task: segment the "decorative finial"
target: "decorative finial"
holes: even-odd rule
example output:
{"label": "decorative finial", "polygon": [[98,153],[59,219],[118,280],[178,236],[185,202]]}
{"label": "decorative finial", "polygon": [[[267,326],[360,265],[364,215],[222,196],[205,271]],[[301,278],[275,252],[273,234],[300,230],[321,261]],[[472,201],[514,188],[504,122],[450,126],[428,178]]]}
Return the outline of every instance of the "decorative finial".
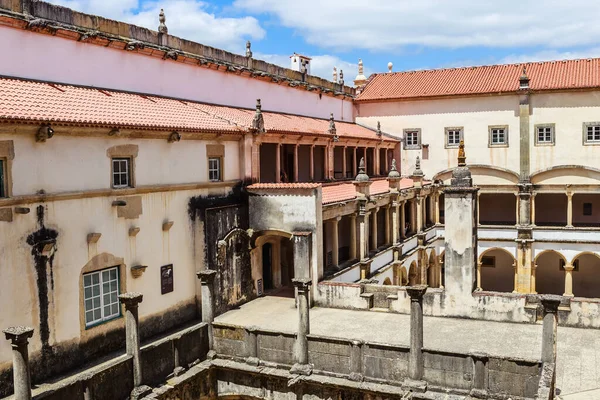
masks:
{"label": "decorative finial", "polygon": [[358,171],[358,173],[355,179],[355,181],[360,182],[364,182],[369,181],[369,177],[366,173],[366,171],[364,157],[361,157],[359,164]]}
{"label": "decorative finial", "polygon": [[337,73],[337,69],[334,65],[333,70],[333,82],[336,83],[337,83],[338,74]]}
{"label": "decorative finial", "polygon": [[529,84],[530,80],[527,75],[526,69],[526,65],[523,66],[522,74],[519,79],[519,88],[522,89],[529,89]]}
{"label": "decorative finial", "polygon": [[331,135],[333,135],[333,139],[335,142],[339,141],[339,138],[337,134],[337,131],[334,119],[334,116],[332,112],[330,115],[328,133]]}
{"label": "decorative finial", "polygon": [[344,79],[343,70],[340,69],[339,78],[339,84],[342,86],[344,86]]}
{"label": "decorative finial", "polygon": [[395,159],[392,159],[392,161],[390,171],[388,175],[388,179],[389,178],[395,179],[400,178],[400,173],[398,172]]}
{"label": "decorative finial", "polygon": [[422,178],[424,175],[423,171],[421,169],[421,161],[419,156],[416,157],[415,165],[415,169],[412,175],[414,177]]}
{"label": "decorative finial", "polygon": [[359,75],[363,75],[364,73],[364,68],[362,59],[359,59],[358,64],[358,73]]}
{"label": "decorative finial", "polygon": [[458,158],[458,166],[461,167],[466,166],[466,156],[464,146],[464,140],[461,140],[459,145]]}
{"label": "decorative finial", "polygon": [[248,40],[246,44],[246,57],[251,58],[253,54],[251,50],[251,42]]}
{"label": "decorative finial", "polygon": [[387,66],[388,66],[388,72],[391,73],[393,68],[393,63],[391,62],[389,62]]}
{"label": "decorative finial", "polygon": [[379,120],[377,123],[377,134],[378,136],[382,136],[381,125]]}
{"label": "decorative finial", "polygon": [[257,98],[256,105],[256,111],[252,121],[252,125],[250,129],[253,133],[257,134],[258,133],[263,133],[266,131],[264,125],[264,118],[262,113],[261,100]]}
{"label": "decorative finial", "polygon": [[420,158],[418,155],[416,158],[416,163],[415,165],[417,170],[420,170],[421,164]]}
{"label": "decorative finial", "polygon": [[361,157],[360,161],[359,162],[359,174],[365,174],[365,166],[364,157]]}
{"label": "decorative finial", "polygon": [[159,23],[158,32],[163,34],[167,34],[168,33],[168,29],[166,25],[165,26],[166,19],[163,8],[160,12],[159,15]]}

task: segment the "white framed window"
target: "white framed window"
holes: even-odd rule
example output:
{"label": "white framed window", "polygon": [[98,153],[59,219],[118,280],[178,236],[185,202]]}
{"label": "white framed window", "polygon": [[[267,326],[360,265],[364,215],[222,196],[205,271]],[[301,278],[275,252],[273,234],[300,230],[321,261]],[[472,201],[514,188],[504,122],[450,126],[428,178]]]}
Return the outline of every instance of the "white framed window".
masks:
{"label": "white framed window", "polygon": [[508,126],[489,126],[489,146],[508,146]]}
{"label": "white framed window", "polygon": [[221,158],[219,157],[210,157],[209,160],[209,180],[212,182],[222,181],[221,172]]}
{"label": "white framed window", "polygon": [[600,144],[600,122],[590,122],[588,123],[584,123],[584,144]]}
{"label": "white framed window", "polygon": [[535,126],[536,140],[536,145],[554,145],[555,129],[555,124],[544,124]]}
{"label": "white framed window", "polygon": [[85,321],[86,327],[90,327],[106,321],[120,316],[120,306],[118,297],[119,291],[119,267],[113,267],[99,271],[85,274],[83,276],[84,303]]}
{"label": "white framed window", "polygon": [[446,147],[449,148],[459,147],[460,143],[460,142],[463,138],[463,128],[445,128],[446,136]]}
{"label": "white framed window", "polygon": [[131,158],[112,158],[112,184],[113,188],[122,188],[131,187]]}
{"label": "white framed window", "polygon": [[405,149],[420,149],[421,147],[421,129],[404,129],[405,147]]}

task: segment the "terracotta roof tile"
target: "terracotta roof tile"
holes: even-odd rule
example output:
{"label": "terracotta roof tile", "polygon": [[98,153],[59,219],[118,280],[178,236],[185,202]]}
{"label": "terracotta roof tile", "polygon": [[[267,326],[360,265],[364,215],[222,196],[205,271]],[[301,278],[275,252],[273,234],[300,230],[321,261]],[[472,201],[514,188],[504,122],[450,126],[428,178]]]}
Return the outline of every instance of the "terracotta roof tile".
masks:
{"label": "terracotta roof tile", "polygon": [[600,88],[600,58],[571,60],[471,67],[376,74],[370,77],[369,81],[361,93],[357,96],[356,101],[366,101],[454,95],[486,94],[491,93],[516,92],[519,88],[519,81],[524,65],[530,80],[530,89],[539,91],[590,88]]}
{"label": "terracotta roof tile", "polygon": [[[339,202],[352,200],[357,197],[355,187],[353,183],[342,183],[335,185],[327,185],[322,188],[322,204],[329,204]],[[370,188],[370,193],[373,195],[382,194],[389,191],[389,182],[385,179],[380,179],[378,180],[374,180]],[[407,189],[415,186],[411,178],[402,178],[400,185],[400,189]]]}
{"label": "terracotta roof tile", "polygon": [[[199,132],[217,132],[236,133],[246,132],[251,125],[256,110],[206,104],[155,96],[75,86],[6,78],[0,78],[0,119],[26,121],[53,122],[57,124],[70,124],[92,126],[133,127],[141,129],[154,129]],[[297,134],[328,135],[329,120],[264,111],[263,115],[267,132]],[[382,140],[374,131],[352,123],[336,121],[337,136],[341,137]],[[398,140],[384,137],[388,142]]]}
{"label": "terracotta roof tile", "polygon": [[257,183],[251,185],[246,188],[252,190],[275,189],[275,190],[298,189],[316,189],[322,185],[318,183]]}

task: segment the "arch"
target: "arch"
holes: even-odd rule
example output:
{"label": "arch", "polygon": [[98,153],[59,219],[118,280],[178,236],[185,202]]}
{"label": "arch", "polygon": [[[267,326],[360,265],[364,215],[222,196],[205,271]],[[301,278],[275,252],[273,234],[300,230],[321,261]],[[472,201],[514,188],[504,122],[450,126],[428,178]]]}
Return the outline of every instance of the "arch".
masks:
{"label": "arch", "polygon": [[503,292],[511,292],[515,290],[514,283],[515,265],[516,261],[514,255],[506,249],[498,247],[494,247],[485,250],[479,257],[478,262],[478,266],[481,278],[480,285],[481,289],[488,291]]}
{"label": "arch", "polygon": [[392,285],[391,279],[388,277],[386,277],[383,283],[383,285]]}
{"label": "arch", "polygon": [[600,179],[600,169],[581,165],[560,165],[544,169],[534,172],[531,176],[531,180],[532,184],[597,184]]}
{"label": "arch", "polygon": [[440,287],[439,277],[440,273],[439,268],[439,260],[436,254],[435,249],[432,249],[430,253],[428,264],[427,273],[427,283],[430,287],[435,288]]}
{"label": "arch", "polygon": [[[484,184],[518,184],[519,180],[519,174],[511,170],[486,164],[468,164],[473,178],[474,183],[479,185]],[[445,182],[450,180],[452,174],[453,168],[449,168],[439,172],[433,177],[433,180],[441,180]]]}
{"label": "arch", "polygon": [[584,251],[574,257],[571,264],[575,267],[572,272],[572,289],[573,295],[577,297],[594,298],[600,298],[600,256],[596,253],[588,251]]}
{"label": "arch", "polygon": [[535,292],[542,294],[553,294],[562,295],[565,291],[565,275],[564,266],[567,262],[565,256],[558,252],[552,249],[547,249],[542,251],[534,257],[535,273]]}
{"label": "arch", "polygon": [[414,260],[410,265],[408,273],[408,284],[409,286],[413,286],[417,284],[418,282],[418,273],[417,268],[418,270],[417,264]]}
{"label": "arch", "polygon": [[262,238],[269,236],[276,236],[283,237],[289,239],[293,238],[293,233],[284,230],[274,229],[270,229],[266,230],[255,231],[251,233],[251,244],[252,248],[255,248],[261,244],[256,243]]}
{"label": "arch", "polygon": [[406,269],[404,266],[400,266],[398,270],[398,273],[396,278],[397,280],[397,285],[404,286],[408,285],[408,274]]}

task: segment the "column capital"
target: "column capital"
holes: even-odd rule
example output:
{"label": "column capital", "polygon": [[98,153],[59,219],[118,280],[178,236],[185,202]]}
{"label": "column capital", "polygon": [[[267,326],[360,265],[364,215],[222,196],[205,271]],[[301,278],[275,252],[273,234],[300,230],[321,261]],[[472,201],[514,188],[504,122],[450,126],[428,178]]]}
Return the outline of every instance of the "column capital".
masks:
{"label": "column capital", "polygon": [[551,313],[555,314],[557,311],[563,297],[558,295],[540,295],[539,297],[544,310],[544,314]]}
{"label": "column capital", "polygon": [[137,308],[139,304],[140,303],[141,303],[143,299],[143,295],[141,293],[135,292],[130,292],[123,294],[119,295],[119,299],[121,303],[125,305],[126,309]]}
{"label": "column capital", "polygon": [[565,271],[572,272],[574,270],[574,266],[572,264],[568,263],[564,265],[564,267]]}
{"label": "column capital", "polygon": [[294,287],[298,288],[298,290],[308,290],[311,285],[312,285],[312,280],[309,278],[293,278],[292,281]]}
{"label": "column capital", "polygon": [[19,346],[28,344],[28,340],[32,337],[34,332],[34,328],[23,326],[17,326],[11,327],[3,330],[5,335],[6,339],[11,341],[12,346]]}
{"label": "column capital", "polygon": [[206,270],[197,271],[197,278],[201,280],[201,284],[204,285],[211,284],[213,283],[216,276],[217,271],[208,269],[204,269]]}
{"label": "column capital", "polygon": [[406,287],[406,291],[409,295],[411,299],[411,301],[415,302],[417,301],[421,301],[423,297],[426,292],[428,286],[426,285],[416,285],[414,286],[410,286]]}

